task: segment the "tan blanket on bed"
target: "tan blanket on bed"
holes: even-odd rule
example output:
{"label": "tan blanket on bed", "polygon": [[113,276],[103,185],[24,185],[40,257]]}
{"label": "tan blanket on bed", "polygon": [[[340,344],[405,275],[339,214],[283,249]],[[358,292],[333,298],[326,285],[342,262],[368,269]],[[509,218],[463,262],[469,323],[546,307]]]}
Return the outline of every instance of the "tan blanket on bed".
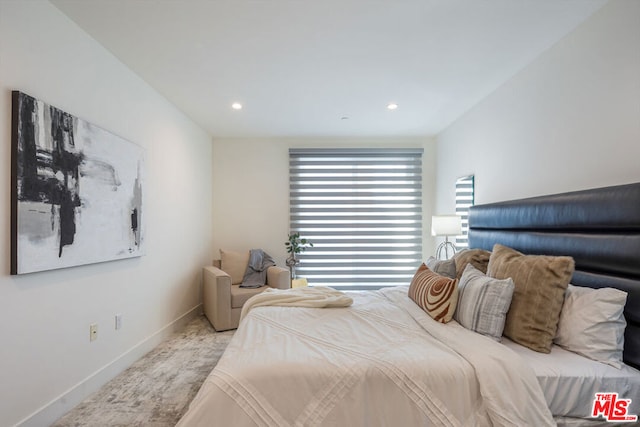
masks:
{"label": "tan blanket on bed", "polygon": [[328,287],[314,286],[316,287],[309,287],[289,289],[282,290],[282,289],[269,288],[263,292],[252,297],[244,304],[241,314],[241,321],[251,309],[260,306],[278,306],[301,307],[319,308],[342,307],[348,307],[353,303],[353,299],[345,294],[332,288]]}

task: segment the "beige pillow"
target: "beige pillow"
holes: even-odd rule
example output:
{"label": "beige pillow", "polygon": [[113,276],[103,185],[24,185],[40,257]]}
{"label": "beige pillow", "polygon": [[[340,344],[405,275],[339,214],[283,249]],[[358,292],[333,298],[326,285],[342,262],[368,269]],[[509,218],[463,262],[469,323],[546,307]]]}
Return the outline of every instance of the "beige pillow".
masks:
{"label": "beige pillow", "polygon": [[570,284],[567,289],[556,336],[554,342],[566,349],[592,359],[620,369],[623,363],[624,334],[626,322],[623,312],[627,298],[627,293],[618,289],[610,288],[595,289],[584,287],[574,286]]}
{"label": "beige pillow", "polygon": [[525,255],[511,248],[496,244],[493,248],[487,270],[487,275],[499,279],[512,278],[515,286],[510,308],[507,315],[503,334],[514,341],[535,351],[546,353],[550,352],[553,339],[556,334],[559,319],[564,299],[564,294],[574,271],[574,258],[563,256],[559,257],[539,255]]}
{"label": "beige pillow", "polygon": [[460,279],[467,265],[470,264],[474,266],[478,270],[484,274],[486,274],[488,264],[491,252],[481,249],[466,249],[454,254],[453,258],[456,268],[456,277]]}
{"label": "beige pillow", "polygon": [[243,252],[238,252],[226,251],[220,248],[221,260],[221,269],[231,276],[232,284],[241,284],[249,262],[249,251]]}
{"label": "beige pillow", "polygon": [[447,323],[452,319],[457,305],[458,295],[458,280],[445,277],[438,274],[432,271],[423,263],[416,272],[409,287],[408,296],[428,314],[435,320],[442,323]]}

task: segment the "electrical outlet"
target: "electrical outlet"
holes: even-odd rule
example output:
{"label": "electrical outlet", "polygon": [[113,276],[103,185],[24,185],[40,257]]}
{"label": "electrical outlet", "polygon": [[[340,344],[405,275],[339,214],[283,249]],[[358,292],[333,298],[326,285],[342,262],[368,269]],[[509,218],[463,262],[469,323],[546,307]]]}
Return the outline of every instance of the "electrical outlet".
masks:
{"label": "electrical outlet", "polygon": [[122,328],[122,314],[116,314],[115,317],[115,329],[118,330]]}
{"label": "electrical outlet", "polygon": [[98,326],[95,322],[94,324],[90,324],[90,341],[93,341],[97,339],[98,331]]}

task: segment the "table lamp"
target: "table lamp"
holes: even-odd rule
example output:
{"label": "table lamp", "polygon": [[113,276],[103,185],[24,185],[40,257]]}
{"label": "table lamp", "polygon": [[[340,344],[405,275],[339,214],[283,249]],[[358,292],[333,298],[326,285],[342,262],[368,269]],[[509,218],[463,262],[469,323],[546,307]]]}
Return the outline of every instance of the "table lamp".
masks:
{"label": "table lamp", "polygon": [[444,251],[445,256],[444,260],[450,258],[449,253],[450,248],[452,251],[452,257],[457,250],[454,244],[448,240],[448,236],[457,236],[462,234],[462,217],[455,215],[434,215],[432,218],[432,236],[445,236],[445,241],[438,246],[436,252],[436,258],[441,259],[442,252]]}

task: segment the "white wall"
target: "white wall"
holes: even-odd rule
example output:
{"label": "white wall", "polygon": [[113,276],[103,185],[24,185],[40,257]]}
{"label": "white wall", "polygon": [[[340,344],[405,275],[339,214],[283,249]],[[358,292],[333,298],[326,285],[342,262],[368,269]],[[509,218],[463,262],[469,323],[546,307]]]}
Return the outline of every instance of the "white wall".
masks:
{"label": "white wall", "polygon": [[640,181],[640,0],[612,0],[590,18],[444,131],[438,135],[437,205],[440,210],[453,209],[455,180],[460,176],[476,174],[476,203],[482,203]]}
{"label": "white wall", "polygon": [[424,148],[423,161],[423,247],[431,247],[430,225],[435,189],[435,140],[426,137],[419,139],[415,138],[357,139],[320,139],[316,138],[284,139],[213,139],[213,245],[215,258],[219,258],[219,249],[236,250],[247,250],[253,248],[261,248],[274,257],[278,265],[283,266],[287,255],[284,246],[289,230],[289,148],[314,147],[337,148],[341,147]]}
{"label": "white wall", "polygon": [[[102,383],[152,347],[184,315],[196,311],[200,303],[201,267],[211,259],[211,142],[208,136],[48,2],[42,1],[0,1],[0,199],[0,404],[0,425],[7,426],[26,420],[25,425],[47,425]],[[10,168],[11,90],[20,90],[61,108],[144,147],[147,154],[145,213],[147,255],[141,258],[110,262],[22,276],[9,276],[10,244]],[[89,323],[98,323],[98,340],[89,343]],[[114,317],[116,313],[123,313],[123,328],[115,332]]]}

